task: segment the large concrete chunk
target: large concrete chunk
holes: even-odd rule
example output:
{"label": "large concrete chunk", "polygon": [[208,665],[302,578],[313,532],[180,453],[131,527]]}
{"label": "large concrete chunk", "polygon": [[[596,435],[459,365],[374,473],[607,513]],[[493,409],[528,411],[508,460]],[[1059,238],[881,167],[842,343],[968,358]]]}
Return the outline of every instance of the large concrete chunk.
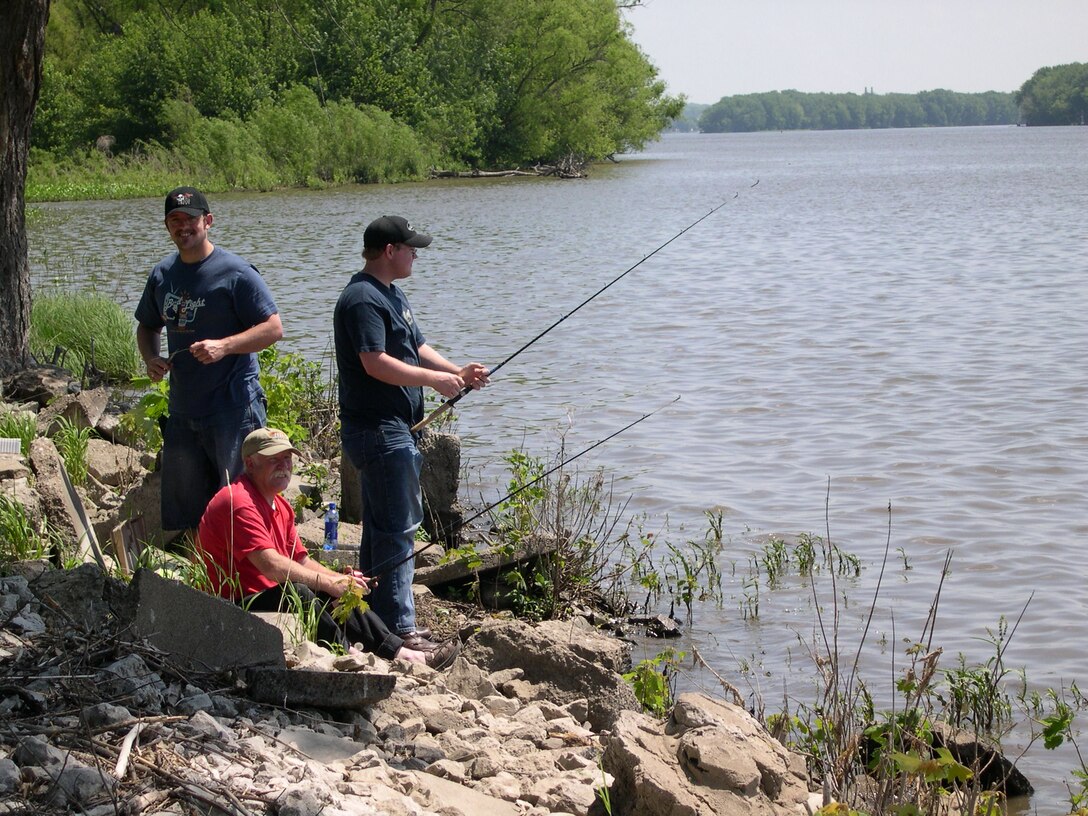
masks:
{"label": "large concrete chunk", "polygon": [[36,478],[36,488],[41,501],[42,512],[56,531],[67,541],[75,542],[76,556],[86,563],[93,558],[104,570],[111,566],[104,558],[93,528],[87,516],[82,499],[74,487],[65,469],[63,460],[51,439],[41,437],[33,440],[30,449],[30,462]]}
{"label": "large concrete chunk", "polygon": [[102,417],[108,401],[108,393],[103,387],[71,395],[61,396],[54,400],[38,414],[37,421],[39,433],[52,437],[62,426],[62,420],[66,420],[78,428],[94,428]]}
{"label": "large concrete chunk", "polygon": [[[71,372],[53,365],[44,365],[22,370],[4,381],[4,397],[14,402],[33,401],[43,408],[57,397],[68,393],[72,377]],[[79,384],[74,384],[77,391]]]}
{"label": "large concrete chunk", "polygon": [[804,759],[778,743],[742,708],[698,694],[682,694],[667,724],[632,711],[622,712],[605,740],[603,766],[614,778],[610,796],[615,816],[672,816],[679,813],[711,813],[720,816],[794,816],[801,811],[809,797]]}
{"label": "large concrete chunk", "polygon": [[178,582],[162,578],[150,570],[142,569],[136,572],[130,591],[133,597],[133,627],[135,634],[181,661],[196,668],[215,671],[255,666],[285,667],[283,639],[279,629],[259,619],[234,604],[192,589]]}
{"label": "large concrete chunk", "polygon": [[289,707],[306,706],[339,709],[361,710],[392,695],[396,680],[392,674],[356,672],[348,673],[299,670],[254,668],[247,672],[250,696],[256,701]]}
{"label": "large concrete chunk", "polygon": [[524,689],[525,699],[533,700],[544,699],[563,705],[583,699],[588,701],[587,718],[595,729],[609,728],[621,711],[641,709],[631,688],[619,673],[630,668],[629,647],[623,642],[570,622],[555,622],[533,626],[519,621],[485,621],[467,641],[461,656],[489,673],[517,668],[524,681],[533,688]]}
{"label": "large concrete chunk", "polygon": [[460,439],[455,434],[428,431],[421,437],[418,446],[423,458],[420,481],[424,507],[424,526],[430,539],[448,546],[459,541],[460,526],[464,516],[458,504],[458,497],[461,457]]}

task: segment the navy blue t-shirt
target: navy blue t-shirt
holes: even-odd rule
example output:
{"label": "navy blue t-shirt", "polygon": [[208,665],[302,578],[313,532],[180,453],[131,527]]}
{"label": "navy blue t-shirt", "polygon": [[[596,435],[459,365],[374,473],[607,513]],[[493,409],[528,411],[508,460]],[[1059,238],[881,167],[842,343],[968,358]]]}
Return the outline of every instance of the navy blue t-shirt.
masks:
{"label": "navy blue t-shirt", "polygon": [[[257,269],[237,255],[216,247],[208,257],[195,264],[184,263],[176,252],[160,261],[152,270],[135,313],[136,320],[143,326],[154,331],[166,328],[168,353],[172,354],[200,340],[219,339],[239,333],[265,321],[278,311],[270,291]],[[199,417],[246,406],[260,392],[257,354],[228,355],[214,363],[204,365],[187,352],[174,356],[170,376],[170,411],[172,415]]]}
{"label": "navy blue t-shirt", "polygon": [[383,352],[398,360],[414,366],[420,365],[418,348],[426,342],[413,317],[406,297],[395,285],[385,286],[364,271],[353,276],[339,297],[334,312],[334,340],[339,376],[339,400],[341,421],[365,427],[373,427],[392,422],[402,422],[411,426],[423,418],[423,394],[420,386],[396,386],[385,383],[367,374],[359,357],[360,353]]}

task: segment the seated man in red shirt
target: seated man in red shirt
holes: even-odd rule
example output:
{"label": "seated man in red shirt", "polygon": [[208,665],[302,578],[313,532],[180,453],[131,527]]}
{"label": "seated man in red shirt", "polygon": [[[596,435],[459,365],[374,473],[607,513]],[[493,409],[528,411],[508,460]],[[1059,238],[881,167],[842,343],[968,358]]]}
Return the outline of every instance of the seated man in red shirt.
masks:
{"label": "seated man in red shirt", "polygon": [[320,604],[317,639],[350,650],[356,642],[383,658],[419,662],[440,670],[449,666],[460,651],[460,641],[455,638],[427,649],[407,649],[402,638],[391,632],[374,612],[353,610],[343,625],[336,623],[329,611],[349,587],[356,587],[365,595],[370,580],[355,570],[343,575],[310,558],[298,535],[292,505],[280,495],[290,482],[294,455],[299,454],[283,431],[263,427],[250,433],[241,444],[245,472],[238,480],[220,489],[210,501],[200,522],[198,537],[200,554],[207,568],[212,591],[226,599],[244,604],[250,611],[283,611],[290,608],[286,597],[296,593],[305,605]]}

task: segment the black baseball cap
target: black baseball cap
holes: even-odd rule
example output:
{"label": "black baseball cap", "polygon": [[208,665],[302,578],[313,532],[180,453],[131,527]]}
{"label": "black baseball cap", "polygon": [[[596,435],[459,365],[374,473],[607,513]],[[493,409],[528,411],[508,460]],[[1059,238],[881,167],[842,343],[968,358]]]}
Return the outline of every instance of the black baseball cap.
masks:
{"label": "black baseball cap", "polygon": [[413,230],[405,218],[398,216],[382,216],[371,222],[366,228],[364,234],[364,248],[382,249],[389,244],[405,244],[412,247],[420,248],[428,246],[433,239],[430,235],[419,233]]}
{"label": "black baseball cap", "polygon": [[200,191],[193,187],[183,186],[171,190],[167,195],[165,201],[165,215],[169,215],[172,211],[179,210],[191,216],[198,216],[211,212],[206,198]]}

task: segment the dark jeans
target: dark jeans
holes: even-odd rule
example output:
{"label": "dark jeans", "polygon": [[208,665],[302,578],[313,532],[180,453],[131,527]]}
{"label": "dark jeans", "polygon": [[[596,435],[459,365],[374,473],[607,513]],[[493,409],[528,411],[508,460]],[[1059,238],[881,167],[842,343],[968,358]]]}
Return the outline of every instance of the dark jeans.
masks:
{"label": "dark jeans", "polygon": [[162,528],[166,530],[196,529],[208,503],[219,488],[228,484],[241,474],[243,467],[241,452],[242,441],[249,432],[266,425],[266,402],[262,392],[247,406],[197,418],[170,415],[163,428],[161,495]]}
{"label": "dark jeans", "polygon": [[[341,627],[330,614],[335,599],[324,593],[314,593],[308,586],[289,581],[303,603],[312,608],[315,603],[322,609],[318,622],[316,637],[317,641],[338,645],[346,650],[356,643],[362,643],[365,650],[370,651],[385,659],[393,659],[403,643],[403,639],[392,633],[375,613],[369,610],[363,612],[354,609]],[[288,612],[292,610],[290,595],[283,586],[278,586],[258,594],[249,596],[240,603],[252,611]]]}
{"label": "dark jeans", "polygon": [[362,429],[344,423],[341,437],[344,452],[359,470],[362,487],[362,531],[359,554],[360,571],[379,580],[368,598],[374,610],[391,629],[400,635],[416,630],[416,616],[412,588],[414,576],[414,538],[423,518],[420,479],[422,456],[407,425],[399,424]]}

